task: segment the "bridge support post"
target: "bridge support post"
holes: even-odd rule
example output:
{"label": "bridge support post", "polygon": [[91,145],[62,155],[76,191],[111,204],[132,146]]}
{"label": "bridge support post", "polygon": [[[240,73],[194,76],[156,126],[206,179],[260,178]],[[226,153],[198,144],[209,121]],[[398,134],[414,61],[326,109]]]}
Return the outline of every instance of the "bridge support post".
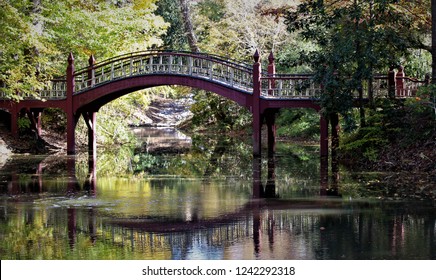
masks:
{"label": "bridge support post", "polygon": [[332,162],[336,161],[337,159],[337,150],[339,147],[339,116],[337,113],[333,113],[330,115],[331,135],[331,158]]}
{"label": "bridge support post", "polygon": [[71,52],[68,58],[68,65],[66,73],[67,77],[67,87],[66,91],[67,95],[66,107],[67,123],[67,155],[71,155],[75,154],[75,130],[77,122],[77,119],[75,115],[73,104],[73,96],[75,84],[74,77],[74,70],[75,72],[74,63],[74,58]]}
{"label": "bridge support post", "polygon": [[255,199],[261,198],[263,195],[263,189],[261,181],[261,158],[259,157],[254,157],[252,163],[253,176],[252,180],[253,180],[252,194],[252,198]]}
{"label": "bridge support post", "polygon": [[[88,148],[89,162],[94,162],[95,164],[97,152],[96,141],[96,117],[97,113],[94,111],[88,111],[82,113],[86,123],[88,130]],[[95,73],[94,66],[96,61],[93,55],[91,55],[88,60],[89,64],[88,69],[88,86],[92,88],[95,84]]]}
{"label": "bridge support post", "polygon": [[97,113],[95,112],[84,112],[82,114],[88,129],[88,151],[89,159],[93,161],[97,160],[96,159],[97,148],[96,141],[96,117]]}
{"label": "bridge support post", "polygon": [[257,157],[261,156],[261,136],[262,116],[260,106],[261,82],[261,74],[260,55],[257,49],[253,57],[254,58],[253,71],[253,91],[252,108],[253,120],[252,124],[253,134],[253,156]]}
{"label": "bridge support post", "polygon": [[276,145],[276,128],[275,121],[276,117],[274,111],[268,111],[265,113],[265,117],[267,126],[267,135],[268,143],[267,141],[268,147],[268,156],[271,157],[274,155],[276,148],[275,143]]}
{"label": "bridge support post", "polygon": [[14,104],[14,108],[11,109],[11,118],[10,122],[11,128],[11,133],[14,137],[18,137],[19,136],[18,127],[18,115],[19,113],[16,108],[16,104]]}
{"label": "bridge support post", "polygon": [[324,118],[321,114],[320,119],[320,155],[322,159],[324,157],[328,159],[329,152],[328,149],[328,140],[329,142],[328,133],[328,122],[326,118]]}

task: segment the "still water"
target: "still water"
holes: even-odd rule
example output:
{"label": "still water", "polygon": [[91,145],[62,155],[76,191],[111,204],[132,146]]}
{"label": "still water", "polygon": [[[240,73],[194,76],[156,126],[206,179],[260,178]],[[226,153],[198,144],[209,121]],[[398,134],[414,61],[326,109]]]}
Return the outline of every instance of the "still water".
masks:
{"label": "still water", "polygon": [[[431,201],[398,199],[383,188],[377,189],[367,187],[369,182],[376,180],[380,174],[351,173],[341,168],[337,171],[326,173],[325,164],[320,162],[318,147],[306,146],[279,145],[277,155],[273,158],[252,159],[250,145],[234,139],[186,138],[178,136],[185,146],[188,141],[191,149],[159,156],[143,150],[122,149],[115,152],[99,151],[97,162],[88,162],[86,155],[68,156],[13,156],[0,171],[1,208],[0,213],[0,259],[184,259],[313,259],[436,259],[436,205]],[[141,135],[151,142],[153,137],[140,131]]]}

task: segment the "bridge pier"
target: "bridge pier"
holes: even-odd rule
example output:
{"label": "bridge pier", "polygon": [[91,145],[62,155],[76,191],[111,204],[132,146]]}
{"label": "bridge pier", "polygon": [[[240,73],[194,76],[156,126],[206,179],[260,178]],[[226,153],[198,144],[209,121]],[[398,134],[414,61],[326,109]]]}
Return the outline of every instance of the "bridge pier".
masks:
{"label": "bridge pier", "polygon": [[320,119],[320,154],[321,158],[326,158],[328,159],[329,152],[328,141],[329,143],[328,128],[328,122],[321,114]]}
{"label": "bridge pier", "polygon": [[276,124],[275,126],[276,113],[273,111],[268,111],[265,113],[265,117],[267,128],[267,137],[268,155],[269,157],[273,156],[276,150]]}
{"label": "bridge pier", "polygon": [[17,112],[16,108],[12,108],[10,114],[11,114],[11,118],[10,122],[11,126],[11,134],[15,137],[17,138],[19,134],[18,127],[18,117],[19,112]]}
{"label": "bridge pier", "polygon": [[67,155],[75,155],[75,131],[77,123],[78,118],[74,112],[73,101],[73,95],[75,87],[75,81],[74,74],[75,70],[74,63],[74,58],[71,52],[68,58],[68,64],[66,72],[66,102],[67,130]]}
{"label": "bridge pier", "polygon": [[88,154],[90,158],[94,161],[96,160],[97,147],[96,142],[96,118],[97,112],[83,112],[82,115],[84,119],[88,129]]}
{"label": "bridge pier", "polygon": [[261,157],[261,139],[262,117],[262,113],[260,107],[261,83],[261,68],[259,51],[257,49],[253,56],[254,60],[253,69],[253,87],[252,108],[251,106],[253,118],[252,124],[253,136],[253,156],[257,157]]}

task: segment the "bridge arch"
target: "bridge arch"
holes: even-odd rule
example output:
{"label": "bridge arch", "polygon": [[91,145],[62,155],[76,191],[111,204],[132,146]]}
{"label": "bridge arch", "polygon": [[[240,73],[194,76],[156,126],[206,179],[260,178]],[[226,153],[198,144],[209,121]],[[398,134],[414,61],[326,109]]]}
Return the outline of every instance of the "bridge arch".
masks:
{"label": "bridge arch", "polygon": [[160,74],[158,75],[146,75],[130,77],[118,80],[91,88],[78,94],[73,95],[74,105],[73,110],[74,112],[94,110],[96,111],[106,104],[122,96],[140,90],[160,86],[169,86],[176,85],[199,89],[215,93],[223,97],[233,101],[243,107],[250,109],[252,105],[252,94],[250,93],[235,89],[225,85],[201,78],[176,75]]}

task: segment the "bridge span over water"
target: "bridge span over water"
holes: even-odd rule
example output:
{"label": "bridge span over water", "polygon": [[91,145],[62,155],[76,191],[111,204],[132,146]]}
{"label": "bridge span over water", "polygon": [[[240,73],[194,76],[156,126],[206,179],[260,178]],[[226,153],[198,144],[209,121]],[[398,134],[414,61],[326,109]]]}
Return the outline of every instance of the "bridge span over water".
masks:
{"label": "bridge span over water", "polygon": [[[96,155],[96,116],[100,108],[109,102],[122,96],[138,90],[165,85],[181,85],[213,92],[231,100],[248,109],[252,114],[253,154],[257,156],[261,155],[261,131],[263,123],[267,125],[268,153],[275,153],[275,114],[282,108],[311,108],[319,112],[321,108],[317,102],[321,93],[320,86],[311,81],[311,75],[301,74],[276,74],[273,53],[269,55],[267,71],[262,71],[259,52],[253,54],[254,64],[248,64],[210,54],[173,51],[144,51],[122,55],[97,63],[92,55],[89,60],[89,67],[75,71],[73,54],[69,54],[66,76],[49,81],[44,89],[39,91],[36,97],[24,97],[20,102],[14,102],[0,95],[0,108],[9,112],[11,116],[11,133],[18,136],[18,117],[25,112],[30,119],[33,127],[39,134],[41,130],[41,113],[46,108],[61,108],[67,115],[67,154],[75,154],[75,128],[81,115],[88,126],[88,141],[90,154]],[[375,76],[373,80],[374,95],[387,96],[392,87],[394,92],[401,97],[413,95],[418,84],[398,73],[392,71],[389,75]],[[320,114],[320,156],[328,156],[328,122]]]}

